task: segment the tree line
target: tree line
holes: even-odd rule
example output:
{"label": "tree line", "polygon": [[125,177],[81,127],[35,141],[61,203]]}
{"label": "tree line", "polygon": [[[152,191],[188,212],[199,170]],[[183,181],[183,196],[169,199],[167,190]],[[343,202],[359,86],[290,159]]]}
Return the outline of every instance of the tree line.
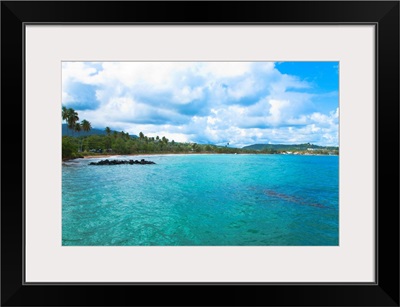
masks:
{"label": "tree line", "polygon": [[72,136],[62,136],[62,159],[68,159],[82,157],[89,155],[106,154],[128,154],[171,153],[237,153],[242,150],[225,146],[219,146],[208,144],[187,143],[177,142],[170,140],[164,136],[149,137],[140,132],[138,137],[134,137],[123,131],[119,132],[113,131],[108,127],[105,128],[105,135],[97,135],[83,136],[73,135],[74,132],[85,131],[91,130],[91,124],[86,120],[79,121],[79,114],[72,108],[62,107],[62,118],[66,123],[68,127],[72,132]]}
{"label": "tree line", "polygon": [[[132,136],[128,133],[123,131],[112,131],[109,126],[105,128],[105,135],[75,136],[62,136],[62,156],[63,160],[91,155],[106,154],[147,154],[170,153],[227,153],[231,154],[240,153],[265,154],[276,154],[285,153],[284,151],[273,149],[269,149],[257,150],[228,147],[229,143],[224,146],[218,146],[210,144],[199,144],[191,142],[184,143],[170,140],[164,136],[160,136],[150,137],[141,132],[136,136]],[[66,122],[71,132],[88,131],[92,129],[90,122],[86,120],[79,121],[79,115],[73,108],[62,107],[62,117]],[[330,154],[329,152],[321,150],[322,151],[314,151],[313,154]],[[309,154],[305,152],[298,152],[295,154]]]}
{"label": "tree line", "polygon": [[80,122],[79,121],[79,117],[77,112],[72,108],[66,108],[64,105],[62,108],[62,119],[66,121],[67,126],[72,132],[89,131],[92,129],[91,124],[89,121],[85,120],[85,119]]}

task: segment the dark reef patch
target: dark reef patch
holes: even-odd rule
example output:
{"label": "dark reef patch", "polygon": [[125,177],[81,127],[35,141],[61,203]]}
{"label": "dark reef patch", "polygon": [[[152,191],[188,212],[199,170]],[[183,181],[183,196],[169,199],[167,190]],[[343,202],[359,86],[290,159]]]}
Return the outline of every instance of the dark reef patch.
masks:
{"label": "dark reef patch", "polygon": [[138,160],[111,160],[105,159],[107,160],[102,160],[98,162],[92,162],[88,164],[91,165],[112,165],[131,164],[129,165],[137,164],[141,165],[156,164],[156,163],[152,161],[148,161],[144,159]]}

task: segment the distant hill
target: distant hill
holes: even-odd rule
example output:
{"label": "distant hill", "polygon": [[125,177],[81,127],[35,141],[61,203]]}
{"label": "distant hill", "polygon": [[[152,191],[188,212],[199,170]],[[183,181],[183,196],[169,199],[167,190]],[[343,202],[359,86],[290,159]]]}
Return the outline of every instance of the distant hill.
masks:
{"label": "distant hill", "polygon": [[308,143],[304,143],[306,144],[256,144],[243,147],[242,149],[253,150],[266,150],[264,149],[271,150],[280,150],[291,151],[298,150],[302,151],[311,148],[315,150],[320,149],[333,150],[337,150],[338,148],[339,147],[329,146],[320,146]]}
{"label": "distant hill", "polygon": [[[105,128],[103,129],[92,128],[91,130],[87,132],[83,131],[78,132],[74,131],[73,133],[71,129],[68,129],[67,124],[62,124],[62,136],[74,136],[76,137],[81,136],[100,135],[106,135]],[[139,137],[136,135],[130,135],[131,137],[135,138]],[[115,131],[111,130],[111,134]],[[116,131],[119,132],[121,131]]]}

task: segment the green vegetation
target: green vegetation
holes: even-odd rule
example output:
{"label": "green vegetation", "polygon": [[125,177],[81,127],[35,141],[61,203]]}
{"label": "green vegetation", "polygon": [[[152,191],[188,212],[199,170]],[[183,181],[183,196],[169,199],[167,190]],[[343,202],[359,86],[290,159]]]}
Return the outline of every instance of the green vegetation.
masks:
{"label": "green vegetation", "polygon": [[308,143],[303,144],[256,144],[243,147],[243,149],[257,150],[272,149],[283,151],[296,151],[296,150],[300,151],[309,150],[317,150],[321,149],[332,150],[338,149],[338,147],[328,146],[329,147],[324,146],[320,146]]}
{"label": "green vegetation", "polygon": [[329,155],[339,155],[339,148],[334,146],[319,146],[314,144],[308,143],[302,144],[256,144],[248,146],[243,147],[244,150],[249,150],[262,152],[271,151],[282,154],[301,154],[305,155],[309,154],[318,155],[316,154]]}
{"label": "green vegetation", "polygon": [[320,154],[327,155],[338,155],[338,147],[323,147],[311,144],[287,145],[275,144],[277,145],[265,144],[258,144],[241,148],[228,147],[229,143],[224,146],[218,146],[210,144],[184,143],[171,141],[164,136],[149,137],[140,132],[138,137],[129,135],[129,133],[113,131],[108,127],[105,128],[103,134],[79,136],[74,135],[74,132],[83,131],[88,131],[92,129],[90,122],[83,120],[79,123],[79,117],[77,112],[72,109],[67,109],[63,106],[62,117],[68,125],[68,129],[72,130],[72,136],[62,136],[62,156],[63,160],[91,155],[112,154],[152,154],[175,153],[214,153],[241,154],[245,153],[249,154],[289,154],[312,155]]}
{"label": "green vegetation", "polygon": [[[91,125],[89,121],[83,120],[79,124],[79,117],[77,112],[72,108],[67,109],[64,105],[62,108],[62,119],[66,121],[68,129],[72,131],[72,135],[75,132],[86,131],[86,132],[91,130]],[[69,159],[83,156],[77,153],[82,151],[82,142],[78,143],[76,138],[66,136],[62,136],[62,159]]]}

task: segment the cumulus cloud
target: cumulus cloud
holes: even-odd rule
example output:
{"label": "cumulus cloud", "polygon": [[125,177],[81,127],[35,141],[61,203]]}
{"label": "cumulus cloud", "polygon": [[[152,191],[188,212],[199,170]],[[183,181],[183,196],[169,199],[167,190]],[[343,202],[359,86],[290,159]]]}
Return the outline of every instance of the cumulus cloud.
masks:
{"label": "cumulus cloud", "polygon": [[296,76],[283,73],[271,62],[97,62],[64,62],[62,73],[62,104],[77,110],[81,118],[85,118],[91,122],[93,127],[103,128],[107,126],[137,135],[140,131],[149,136],[164,135],[171,140],[189,142],[220,144],[229,143],[233,146],[243,146],[256,143],[288,143],[311,142],[323,145],[337,145],[338,118],[337,101],[319,108],[325,96],[331,96],[336,94],[312,91],[316,85]]}

